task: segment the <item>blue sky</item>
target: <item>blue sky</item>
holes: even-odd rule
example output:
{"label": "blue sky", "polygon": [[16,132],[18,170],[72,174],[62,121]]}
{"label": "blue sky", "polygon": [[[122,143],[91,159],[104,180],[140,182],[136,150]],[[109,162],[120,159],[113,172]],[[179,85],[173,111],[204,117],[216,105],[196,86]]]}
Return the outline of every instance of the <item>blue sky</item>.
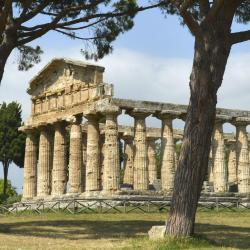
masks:
{"label": "blue sky", "polygon": [[[181,26],[177,17],[170,17],[166,18],[161,14],[159,10],[151,10],[138,15],[135,20],[135,24],[134,29],[119,37],[114,43],[114,51],[115,52],[96,63],[105,66],[106,70],[104,77],[105,81],[114,84],[115,90],[115,96],[125,98],[149,100],[188,104],[189,93],[188,84],[192,63],[194,39],[186,28]],[[44,51],[42,58],[42,62],[27,72],[18,72],[15,62],[18,54],[13,53],[10,58],[6,67],[5,73],[0,90],[0,102],[5,101],[9,102],[15,100],[21,103],[23,107],[23,116],[25,120],[30,114],[30,99],[26,92],[29,80],[47,63],[54,57],[66,57],[84,60],[83,56],[80,53],[80,49],[84,47],[81,41],[72,40],[68,39],[61,35],[51,32],[33,43],[35,45],[40,45]],[[250,51],[250,42],[234,46],[230,57],[222,86],[218,94],[218,106],[228,108],[233,108],[250,110],[250,77],[249,73]],[[9,176],[13,184],[21,191],[22,185],[23,171],[12,165],[9,172]],[[147,118],[147,126],[160,126],[160,123],[154,118]],[[132,124],[132,119],[127,117],[120,117],[119,122],[122,123]],[[250,28],[246,26],[236,24],[232,27],[234,31]],[[235,131],[232,126],[226,125],[225,130],[229,132]],[[175,121],[175,127],[182,127],[183,123],[179,121]],[[0,172],[0,176],[3,176],[1,167]]]}

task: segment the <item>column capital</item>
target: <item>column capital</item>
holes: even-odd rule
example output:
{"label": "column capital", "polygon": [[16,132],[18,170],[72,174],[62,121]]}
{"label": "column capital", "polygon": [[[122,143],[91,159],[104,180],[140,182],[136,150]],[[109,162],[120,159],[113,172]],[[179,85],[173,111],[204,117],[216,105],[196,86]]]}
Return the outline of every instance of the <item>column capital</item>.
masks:
{"label": "column capital", "polygon": [[215,125],[222,125],[227,122],[231,122],[232,121],[232,117],[231,116],[223,115],[216,115],[215,121]]}
{"label": "column capital", "polygon": [[87,112],[83,113],[83,116],[89,121],[99,121],[100,117],[100,115],[95,112]]}
{"label": "column capital", "polygon": [[161,120],[173,120],[177,118],[181,118],[181,120],[184,114],[185,113],[181,111],[169,110],[163,110],[161,111],[156,113],[154,116]]}
{"label": "column capital", "polygon": [[68,116],[65,122],[69,123],[70,124],[77,124],[77,125],[81,124],[82,120],[82,118],[83,114],[76,114],[78,115],[73,115],[69,117]]}
{"label": "column capital", "polygon": [[135,118],[136,119],[144,119],[152,114],[152,112],[148,111],[150,110],[144,109],[135,108],[132,110],[127,110],[126,113],[127,114]]}
{"label": "column capital", "polygon": [[38,131],[36,127],[30,126],[21,126],[23,127],[19,127],[18,130],[26,134],[26,135],[29,134],[34,134],[38,133]]}
{"label": "column capital", "polygon": [[53,129],[53,125],[51,124],[46,123],[44,122],[45,123],[40,123],[38,127],[37,126],[37,130],[40,131],[38,132],[45,131],[51,132]]}
{"label": "column capital", "polygon": [[236,127],[241,126],[246,126],[250,124],[250,117],[236,117],[232,120],[234,121],[232,122]]}
{"label": "column capital", "polygon": [[100,113],[106,115],[117,115],[121,114],[121,110],[120,107],[119,107],[115,105],[109,104],[111,105],[106,105],[103,107],[98,109],[98,113]]}
{"label": "column capital", "polygon": [[61,128],[61,129],[65,128],[68,124],[69,123],[65,120],[59,120],[55,122],[54,121],[53,126],[56,128]]}

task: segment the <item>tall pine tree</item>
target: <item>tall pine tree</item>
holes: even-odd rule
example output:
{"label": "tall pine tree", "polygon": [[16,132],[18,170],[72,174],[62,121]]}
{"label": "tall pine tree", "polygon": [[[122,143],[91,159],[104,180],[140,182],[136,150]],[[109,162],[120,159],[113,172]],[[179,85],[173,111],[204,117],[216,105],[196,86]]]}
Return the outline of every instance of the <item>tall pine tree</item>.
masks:
{"label": "tall pine tree", "polygon": [[8,104],[3,103],[0,108],[0,161],[3,165],[4,179],[3,190],[3,194],[6,195],[7,186],[8,182],[7,183],[8,173],[9,167],[11,163],[15,163],[18,167],[23,167],[24,163],[25,141],[25,135],[17,129],[22,125],[21,110],[21,105],[16,102],[12,102]]}

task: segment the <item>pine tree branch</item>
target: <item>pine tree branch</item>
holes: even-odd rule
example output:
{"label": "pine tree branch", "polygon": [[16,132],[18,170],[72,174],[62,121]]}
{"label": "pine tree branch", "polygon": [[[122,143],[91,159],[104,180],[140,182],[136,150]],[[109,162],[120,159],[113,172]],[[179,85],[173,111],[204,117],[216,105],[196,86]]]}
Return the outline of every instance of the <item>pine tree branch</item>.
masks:
{"label": "pine tree branch", "polygon": [[[63,17],[65,16],[65,12],[64,11],[57,15],[53,20],[52,22],[47,23],[30,27],[21,26],[19,30],[26,31],[28,32],[22,32],[17,36],[19,37],[18,46],[23,45],[34,40],[48,32],[50,30],[54,30],[59,28],[61,29],[67,27],[69,31],[72,28],[69,26],[77,24],[81,22],[88,22],[92,19],[96,19],[98,18],[105,19],[109,18],[122,16],[128,14],[130,14],[129,10],[125,10],[127,11],[119,12],[111,12],[101,13],[90,15],[75,19],[70,21],[60,22]],[[147,6],[143,6],[136,8],[137,12],[146,10],[162,6],[162,2],[160,2],[160,3],[152,5]],[[67,8],[65,11],[68,11]]]}
{"label": "pine tree branch", "polygon": [[199,0],[200,10],[200,15],[201,17],[205,17],[208,13],[210,9],[210,5],[209,0]]}
{"label": "pine tree branch", "polygon": [[232,45],[235,44],[243,42],[250,40],[250,30],[246,30],[248,31],[236,32],[231,34],[230,36],[230,40]]}
{"label": "pine tree branch", "polygon": [[207,16],[205,21],[208,22],[214,22],[212,21],[216,18],[217,14],[220,10],[226,0],[215,0],[212,2],[214,2]]}
{"label": "pine tree branch", "polygon": [[1,35],[4,31],[7,23],[7,20],[10,15],[12,16],[12,0],[6,0],[1,11],[0,12],[0,33]]}
{"label": "pine tree branch", "polygon": [[202,31],[200,26],[199,23],[195,20],[187,9],[193,5],[195,1],[193,0],[189,1],[189,0],[183,2],[185,3],[180,4],[180,1],[171,0],[172,4],[174,4],[179,11],[184,21],[184,22],[188,27],[190,31],[193,35],[196,38],[201,41],[203,39],[202,36]]}

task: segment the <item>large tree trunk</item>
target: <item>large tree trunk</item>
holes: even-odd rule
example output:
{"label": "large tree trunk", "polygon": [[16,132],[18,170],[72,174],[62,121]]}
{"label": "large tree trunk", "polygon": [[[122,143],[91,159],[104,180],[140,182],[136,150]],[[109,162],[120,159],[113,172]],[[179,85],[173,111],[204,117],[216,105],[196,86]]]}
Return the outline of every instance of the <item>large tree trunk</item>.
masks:
{"label": "large tree trunk", "polygon": [[6,195],[7,193],[8,178],[8,173],[9,165],[8,163],[4,163],[3,165],[4,177],[3,190],[3,194]]}
{"label": "large tree trunk", "polygon": [[4,45],[0,45],[0,85],[3,77],[4,71],[4,70],[7,60],[10,55],[12,51],[12,46],[9,46],[5,44]]}
{"label": "large tree trunk", "polygon": [[195,214],[202,187],[203,182],[207,171],[212,132],[216,114],[217,91],[221,84],[230,50],[231,46],[226,42],[226,38],[220,35],[215,38],[215,32],[212,36],[204,35],[204,41],[195,41],[195,50],[192,73],[190,79],[190,89],[191,95],[187,113],[182,147],[174,183],[174,188],[169,218],[167,222],[167,234],[177,236],[188,236],[193,234],[194,230]]}

